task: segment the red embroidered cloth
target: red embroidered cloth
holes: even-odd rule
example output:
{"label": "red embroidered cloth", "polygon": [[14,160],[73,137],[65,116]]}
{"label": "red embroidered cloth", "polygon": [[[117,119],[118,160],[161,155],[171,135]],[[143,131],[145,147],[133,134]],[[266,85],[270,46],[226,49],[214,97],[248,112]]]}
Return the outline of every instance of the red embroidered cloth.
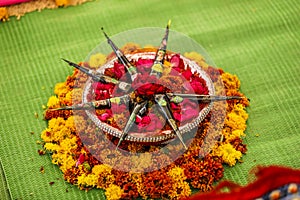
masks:
{"label": "red embroidered cloth", "polygon": [[[186,199],[193,200],[203,199],[208,200],[237,200],[270,199],[284,199],[280,193],[279,188],[292,183],[295,184],[300,184],[300,169],[295,169],[278,166],[274,166],[264,167],[259,166],[253,169],[252,172],[257,178],[254,182],[242,187],[230,181],[225,181],[220,183],[212,192],[208,193],[199,193]],[[229,192],[221,192],[225,187],[231,191]],[[297,197],[299,191],[295,191]]]}

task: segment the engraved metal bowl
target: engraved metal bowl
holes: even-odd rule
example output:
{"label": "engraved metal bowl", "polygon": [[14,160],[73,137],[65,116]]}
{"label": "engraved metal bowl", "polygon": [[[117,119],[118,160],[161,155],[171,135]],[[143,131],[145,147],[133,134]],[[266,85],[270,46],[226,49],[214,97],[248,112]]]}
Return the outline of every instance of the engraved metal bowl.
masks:
{"label": "engraved metal bowl", "polygon": [[[172,139],[177,135],[171,130],[163,130],[156,133],[152,133],[147,136],[138,132],[129,132],[125,139],[125,140],[130,141],[144,143],[161,143]],[[214,86],[212,81],[205,71],[195,62],[181,55],[180,56],[184,62],[185,66],[188,65],[191,69],[192,73],[196,73],[205,80],[208,89],[209,95],[215,95],[215,91]],[[204,107],[199,113],[197,117],[179,127],[181,135],[183,135],[188,132],[196,128],[207,115],[210,111],[213,105],[213,101]],[[101,121],[97,116],[95,112],[87,110],[86,112],[89,118],[96,124],[98,128],[107,133],[116,137],[120,138],[122,134],[122,130],[111,126],[108,124]],[[126,54],[126,57],[130,60],[137,60],[138,58],[149,59],[153,59],[155,56],[155,52],[140,52],[138,53],[130,54]],[[90,77],[87,82],[84,88],[83,97],[82,102],[88,102],[88,96],[91,91],[93,81]],[[99,73],[104,74],[105,69],[108,68],[113,67],[113,63],[118,59],[114,58],[102,66],[96,71]]]}

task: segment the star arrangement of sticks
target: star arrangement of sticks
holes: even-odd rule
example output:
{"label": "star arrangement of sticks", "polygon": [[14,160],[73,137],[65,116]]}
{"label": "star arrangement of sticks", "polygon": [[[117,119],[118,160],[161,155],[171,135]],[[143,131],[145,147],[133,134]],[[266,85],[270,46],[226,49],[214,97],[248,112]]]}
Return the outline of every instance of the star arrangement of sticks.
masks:
{"label": "star arrangement of sticks", "polygon": [[[156,91],[148,95],[140,95],[137,102],[136,93],[131,84],[136,81],[139,73],[136,67],[115,44],[104,31],[102,27],[103,33],[117,58],[119,63],[125,67],[127,79],[124,81],[99,73],[98,72],[64,59],[62,59],[71,66],[76,68],[91,78],[95,82],[99,82],[105,84],[109,83],[114,85],[125,94],[121,96],[115,96],[99,100],[72,105],[53,109],[54,110],[89,110],[96,109],[111,108],[113,104],[130,104],[129,109],[130,115],[123,129],[116,148],[117,150],[120,145],[127,137],[137,119],[147,115],[149,109],[154,105],[158,108],[158,112],[165,120],[170,128],[180,141],[185,149],[189,149],[188,148],[183,139],[179,127],[172,110],[172,105],[182,103],[186,99],[202,104],[206,104],[218,101],[234,100],[242,99],[246,97],[234,96],[223,96],[194,93],[179,93],[166,89]],[[155,55],[149,76],[158,80],[162,77],[165,66],[165,59],[167,52],[167,45],[169,33],[170,20],[166,28],[164,36]],[[147,90],[146,86],[143,90]]]}

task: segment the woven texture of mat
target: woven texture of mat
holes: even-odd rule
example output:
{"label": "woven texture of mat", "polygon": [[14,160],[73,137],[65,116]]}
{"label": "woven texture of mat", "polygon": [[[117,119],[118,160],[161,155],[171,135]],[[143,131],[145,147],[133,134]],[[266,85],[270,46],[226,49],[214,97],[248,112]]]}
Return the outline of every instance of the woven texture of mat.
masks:
{"label": "woven texture of mat", "polygon": [[[205,48],[218,66],[240,78],[243,92],[252,100],[248,109],[249,115],[246,142],[248,146],[248,151],[242,162],[233,167],[226,167],[224,178],[243,184],[248,183],[248,173],[251,168],[259,164],[278,164],[296,168],[300,168],[300,129],[299,125],[300,111],[300,37],[299,16],[300,6],[298,0],[242,1],[237,0],[219,1],[214,0],[200,1],[144,1],[98,0],[75,7],[71,7],[26,14],[19,22],[13,18],[8,22],[0,24],[0,108],[0,164],[2,168],[0,175],[0,199],[105,199],[103,191],[95,189],[85,193],[64,181],[58,167],[52,164],[50,156],[39,156],[37,151],[41,147],[35,143],[40,137],[40,132],[46,127],[46,123],[42,118],[42,105],[47,103],[48,97],[53,94],[53,87],[55,83],[64,81],[67,75],[73,71],[60,60],[61,57],[78,62],[83,60],[92,49],[105,39],[100,30],[101,25],[112,35],[134,28],[147,27],[164,27],[168,19],[172,19],[172,29],[190,36]],[[44,166],[45,174],[40,173],[40,166]],[[48,182],[55,182],[51,186]]]}

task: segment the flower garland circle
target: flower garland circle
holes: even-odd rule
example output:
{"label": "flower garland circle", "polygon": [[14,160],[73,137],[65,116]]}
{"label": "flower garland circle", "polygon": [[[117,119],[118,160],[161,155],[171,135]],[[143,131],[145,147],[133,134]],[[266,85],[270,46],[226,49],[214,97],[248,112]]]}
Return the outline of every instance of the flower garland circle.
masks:
{"label": "flower garland circle", "polygon": [[[96,137],[92,132],[95,128],[95,124],[90,123],[88,115],[82,111],[82,115],[77,119],[72,110],[50,110],[66,106],[71,106],[80,101],[83,90],[78,84],[86,82],[88,78],[85,74],[75,69],[72,75],[68,76],[65,82],[57,83],[54,90],[54,95],[49,98],[44,116],[48,123],[48,127],[40,134],[44,142],[43,148],[51,154],[52,163],[58,165],[63,174],[66,181],[84,190],[95,188],[100,188],[105,190],[106,199],[160,198],[177,199],[191,195],[192,187],[204,192],[211,190],[214,183],[222,178],[225,164],[233,166],[239,161],[246,152],[246,146],[242,140],[245,135],[247,116],[246,108],[249,104],[248,98],[226,101],[226,111],[224,124],[221,128],[221,136],[207,153],[200,153],[206,150],[201,148],[202,144],[209,143],[210,139],[204,140],[210,125],[209,115],[199,125],[195,136],[186,151],[167,165],[162,167],[158,167],[157,170],[140,173],[134,171],[119,170],[113,167],[117,159],[111,158],[112,150],[108,148],[100,148],[106,145],[99,142],[96,148],[102,160],[95,156],[94,149],[88,146],[95,143]],[[209,66],[201,55],[195,52],[187,52],[183,56],[195,62],[213,79],[216,74],[219,74],[227,96],[245,96],[239,91],[240,83],[238,77],[225,72],[221,69],[217,69]],[[144,144],[127,141],[122,144],[124,149],[131,153],[144,152],[141,157],[137,158],[142,160],[138,166],[134,166],[137,171],[146,169],[152,157],[148,152],[155,152],[158,148],[157,144],[147,144],[147,153]],[[109,113],[104,108],[96,111],[99,119],[104,122],[116,127],[123,126],[127,116],[121,113]],[[86,66],[90,68],[95,68],[109,60],[111,55],[96,54],[90,57],[89,62],[80,63],[81,66]],[[93,98],[100,100],[108,94],[112,87],[98,83],[93,86]],[[153,95],[153,91],[164,90],[157,85],[142,85],[142,87],[150,87],[145,90],[139,90],[140,87],[136,87],[134,98]],[[136,118],[137,128],[147,127],[147,131],[156,129],[160,121],[159,117],[152,126],[148,126],[153,118],[144,117]],[[193,89],[198,93],[207,93],[207,88],[197,81],[192,84]],[[148,68],[140,66],[150,66],[152,60],[138,60],[136,65],[142,71]],[[111,76],[122,76],[122,72],[117,71],[120,67],[110,68],[104,73]],[[137,44],[127,44],[121,50],[126,51],[132,52],[139,48]],[[167,153],[171,155],[177,149],[183,146],[178,142],[171,146]],[[185,78],[193,76],[190,71],[178,68]],[[170,157],[158,156],[155,161],[158,165]],[[179,113],[175,115],[179,122],[189,116]],[[105,134],[109,140],[116,144],[117,140],[113,135]],[[174,55],[174,60],[179,63],[178,55]],[[80,122],[82,126],[76,126],[74,121]],[[123,166],[128,163],[120,161]],[[106,158],[109,162],[104,162]]]}

